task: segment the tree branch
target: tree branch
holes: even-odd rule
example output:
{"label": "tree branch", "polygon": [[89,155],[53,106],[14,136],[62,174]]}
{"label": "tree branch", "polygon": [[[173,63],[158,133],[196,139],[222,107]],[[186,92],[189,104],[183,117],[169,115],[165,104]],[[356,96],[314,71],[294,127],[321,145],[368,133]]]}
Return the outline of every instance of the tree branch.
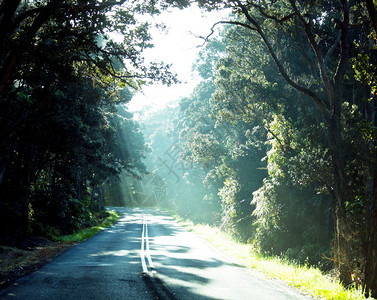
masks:
{"label": "tree branch", "polygon": [[19,0],[13,0],[7,1],[3,0],[0,6],[0,40],[2,40],[11,31],[15,13],[21,1]]}
{"label": "tree branch", "polygon": [[336,40],[330,48],[326,54],[326,55],[324,59],[324,64],[327,69],[328,60],[331,55],[332,55],[340,41],[341,37],[341,34],[339,33],[336,39]]}
{"label": "tree branch", "polygon": [[254,7],[258,9],[262,16],[266,17],[265,18],[274,20],[277,23],[282,24],[286,21],[292,18],[296,15],[296,13],[292,13],[280,19],[272,15],[267,14],[264,10],[262,6],[258,5],[253,2],[249,3]]}
{"label": "tree branch", "polygon": [[[340,47],[341,51],[340,52],[340,59],[335,73],[334,80],[335,88],[337,92],[336,95],[342,95],[342,91],[344,80],[344,76],[347,65],[349,61],[349,47],[348,38],[349,26],[350,18],[349,20],[350,9],[350,5],[348,0],[340,0],[342,5],[343,13],[343,20],[341,23],[341,28]],[[337,102],[333,109],[335,114],[340,115],[340,106]]]}
{"label": "tree branch", "polygon": [[309,23],[306,22],[300,12],[299,12],[295,2],[297,2],[294,0],[290,0],[291,5],[296,14],[304,28],[304,31],[311,46],[316,56],[318,64],[320,71],[320,76],[324,85],[324,87],[327,93],[329,100],[330,107],[333,107],[334,100],[333,99],[333,90],[326,72],[326,68],[324,64],[324,59],[316,41],[310,29]]}
{"label": "tree branch", "polygon": [[11,50],[0,69],[0,93],[2,92],[11,77],[16,64],[18,60],[21,56],[25,49],[45,22],[47,22],[53,14],[54,10],[54,2],[50,2],[49,4],[44,7],[36,17],[31,25],[28,29],[20,39],[21,43]]}
{"label": "tree branch", "polygon": [[240,8],[241,8],[242,12],[250,23],[254,26],[253,30],[257,31],[266,46],[276,65],[280,73],[289,85],[301,92],[305,94],[314,100],[322,114],[325,119],[329,119],[329,113],[320,97],[315,93],[308,88],[304,87],[292,80],[288,74],[280,61],[277,56],[269,40],[257,22],[252,18],[247,9],[239,0],[234,0]]}
{"label": "tree branch", "polygon": [[237,25],[246,28],[250,30],[257,31],[257,28],[255,28],[247,24],[241,22],[235,21],[231,21],[227,20],[229,21],[219,21],[213,24],[213,25],[211,28],[211,33],[205,37],[201,36],[195,36],[202,39],[204,39],[204,40],[203,44],[198,47],[202,47],[209,39],[214,33],[214,29],[217,25],[222,24],[226,24]]}

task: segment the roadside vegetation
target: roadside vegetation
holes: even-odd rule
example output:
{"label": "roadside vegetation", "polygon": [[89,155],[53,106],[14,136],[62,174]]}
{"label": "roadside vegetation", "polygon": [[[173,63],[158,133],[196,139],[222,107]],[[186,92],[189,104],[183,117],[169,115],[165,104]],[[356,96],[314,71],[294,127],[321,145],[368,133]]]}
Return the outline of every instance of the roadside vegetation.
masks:
{"label": "roadside vegetation", "polygon": [[104,211],[96,216],[97,224],[93,226],[82,229],[74,233],[69,235],[57,236],[52,236],[53,240],[59,242],[67,242],[74,243],[83,241],[91,237],[100,231],[110,226],[116,222],[119,217],[118,213],[114,211]]}
{"label": "roadside vegetation", "polygon": [[0,261],[0,289],[7,287],[14,280],[30,272],[38,269],[51,261],[74,244],[89,238],[101,230],[113,224],[118,219],[119,215],[113,211],[103,211],[100,213],[96,213],[92,215],[92,222],[96,224],[89,227],[83,228],[75,233],[70,235],[52,236],[45,238],[38,236],[29,237],[28,239],[24,241],[23,247],[0,246],[0,252],[1,256]]}
{"label": "roadside vegetation", "polygon": [[223,232],[217,227],[204,224],[198,224],[186,219],[184,219],[177,215],[172,215],[182,226],[200,236],[215,246],[229,258],[235,262],[245,267],[259,271],[269,278],[279,279],[289,286],[295,287],[315,297],[331,300],[352,300],[375,299],[366,297],[360,287],[355,284],[350,287],[346,288],[339,280],[313,266],[300,264],[286,257],[260,255],[252,245],[238,242],[230,235]]}

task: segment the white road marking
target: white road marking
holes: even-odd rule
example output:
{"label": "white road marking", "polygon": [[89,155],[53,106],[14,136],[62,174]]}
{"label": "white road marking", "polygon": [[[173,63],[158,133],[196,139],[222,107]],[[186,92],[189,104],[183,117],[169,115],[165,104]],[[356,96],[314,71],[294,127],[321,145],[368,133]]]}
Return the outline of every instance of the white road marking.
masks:
{"label": "white road marking", "polygon": [[149,272],[145,257],[147,257],[149,268],[151,269],[152,273],[155,273],[154,266],[150,253],[149,239],[148,232],[148,221],[147,217],[143,214],[143,225],[142,234],[141,247],[141,251],[140,253],[142,266],[143,272],[144,274],[148,274]]}

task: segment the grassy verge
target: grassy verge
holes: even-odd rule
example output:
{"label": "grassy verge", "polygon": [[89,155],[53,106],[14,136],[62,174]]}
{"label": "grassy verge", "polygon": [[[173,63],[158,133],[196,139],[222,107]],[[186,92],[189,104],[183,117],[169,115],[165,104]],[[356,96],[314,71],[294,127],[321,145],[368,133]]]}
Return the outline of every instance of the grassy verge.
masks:
{"label": "grassy verge", "polygon": [[99,225],[91,227],[85,228],[75,233],[70,235],[58,236],[53,236],[54,241],[65,242],[80,242],[85,240],[91,237],[101,230],[111,225],[119,218],[119,214],[114,211],[109,211],[109,214]]}
{"label": "grassy verge", "polygon": [[259,271],[265,274],[267,277],[280,279],[289,285],[300,289],[316,297],[332,300],[351,300],[374,299],[365,297],[360,289],[353,288],[347,289],[337,280],[331,279],[318,269],[312,267],[299,265],[278,257],[263,257],[253,250],[252,246],[247,244],[241,244],[236,242],[229,236],[219,230],[218,228],[207,225],[195,224],[188,220],[184,220],[176,215],[172,215],[182,226],[204,238],[222,251],[225,255],[229,257],[239,264]]}

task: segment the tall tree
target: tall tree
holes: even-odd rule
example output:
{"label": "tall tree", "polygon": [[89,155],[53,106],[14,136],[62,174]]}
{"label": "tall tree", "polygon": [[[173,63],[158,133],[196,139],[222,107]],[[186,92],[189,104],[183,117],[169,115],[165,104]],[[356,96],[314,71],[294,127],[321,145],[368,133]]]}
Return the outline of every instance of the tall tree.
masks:
{"label": "tall tree", "polygon": [[[136,17],[138,13],[158,13],[155,4],[141,4],[136,2],[118,1],[4,1],[0,4],[0,38],[2,45],[0,52],[0,198],[2,230],[1,239],[23,237],[31,230],[31,225],[40,220],[59,221],[63,230],[73,230],[80,221],[74,221],[76,215],[86,206],[87,196],[86,189],[89,184],[95,190],[101,191],[101,186],[109,177],[117,175],[124,168],[131,172],[143,172],[139,157],[135,154],[131,159],[115,133],[119,123],[115,122],[116,104],[129,101],[130,97],[123,97],[119,91],[124,88],[137,89],[147,81],[158,80],[167,84],[175,81],[175,76],[168,70],[168,66],[156,62],[145,64],[142,54],[144,49],[151,47],[148,24],[139,22]],[[110,38],[109,31],[124,39],[117,43]],[[118,146],[124,150],[117,151]],[[131,132],[137,129],[129,128]],[[89,216],[88,212],[81,214]]]}
{"label": "tall tree", "polygon": [[[344,126],[342,122],[345,103],[354,101],[355,92],[347,93],[353,77],[350,61],[357,53],[354,42],[366,40],[370,30],[370,23],[363,27],[362,19],[364,8],[363,3],[355,1],[304,1],[249,1],[231,0],[222,3],[215,1],[203,4],[212,7],[221,5],[233,8],[238,16],[237,20],[222,21],[218,23],[231,24],[245,28],[248,34],[256,34],[268,51],[280,74],[290,87],[300,92],[312,101],[326,127],[326,133],[330,152],[333,177],[334,183],[331,188],[335,230],[335,244],[334,259],[337,267],[340,271],[342,281],[348,284],[351,280],[351,273],[358,268],[353,261],[354,238],[357,234],[357,223],[351,218],[350,204],[358,201],[357,190],[351,185],[350,166],[351,160],[346,146]],[[297,65],[289,65],[289,60],[281,50],[285,47],[290,47],[295,50],[296,55],[302,58],[307,68],[307,74],[304,78]],[[376,270],[365,273],[365,285],[376,293],[375,279]],[[375,240],[376,230],[368,230],[370,240]],[[375,260],[369,256],[369,260],[364,267],[369,264],[375,266]],[[372,199],[369,205],[365,202],[366,206],[374,207]],[[374,223],[372,216],[365,216]],[[300,105],[298,97],[295,104]],[[356,104],[361,105],[362,101]]]}

